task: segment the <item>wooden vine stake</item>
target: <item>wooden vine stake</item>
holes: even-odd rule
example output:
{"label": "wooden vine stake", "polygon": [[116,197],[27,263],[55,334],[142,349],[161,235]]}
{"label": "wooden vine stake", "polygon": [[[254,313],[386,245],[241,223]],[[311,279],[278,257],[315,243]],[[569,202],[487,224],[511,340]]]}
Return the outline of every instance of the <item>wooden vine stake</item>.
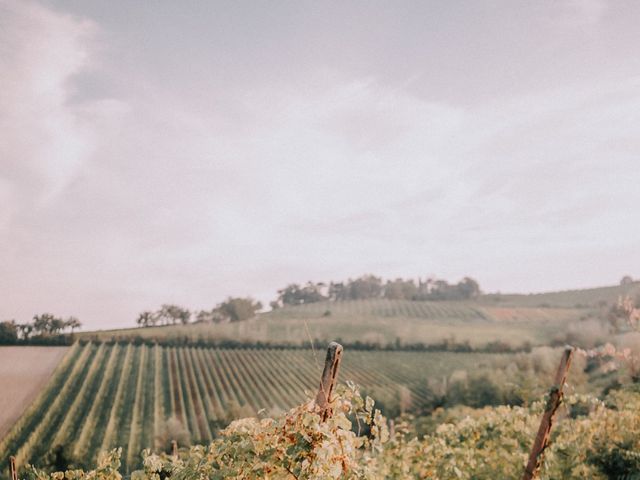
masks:
{"label": "wooden vine stake", "polygon": [[550,433],[555,414],[562,401],[564,387],[574,351],[573,347],[567,346],[564,351],[555,377],[554,384],[550,390],[548,395],[548,399],[532,449],[529,458],[522,480],[532,480],[536,478],[539,469],[543,458],[544,451],[548,445]]}
{"label": "wooden vine stake", "polygon": [[16,465],[15,457],[14,456],[10,456],[10,468],[11,480],[18,480],[17,470]]}
{"label": "wooden vine stake", "polygon": [[332,415],[330,404],[331,400],[331,396],[336,384],[338,372],[343,352],[343,346],[335,342],[331,342],[328,347],[324,367],[318,392],[315,401],[316,405],[320,408],[320,413],[323,422]]}
{"label": "wooden vine stake", "polygon": [[178,455],[178,445],[176,440],[172,440],[171,442],[172,452],[172,456],[177,457]]}

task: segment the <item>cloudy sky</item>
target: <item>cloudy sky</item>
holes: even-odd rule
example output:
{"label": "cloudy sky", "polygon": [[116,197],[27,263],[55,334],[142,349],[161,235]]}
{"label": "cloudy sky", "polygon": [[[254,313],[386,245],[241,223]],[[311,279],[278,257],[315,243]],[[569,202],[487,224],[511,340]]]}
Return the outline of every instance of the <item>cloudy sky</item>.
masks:
{"label": "cloudy sky", "polygon": [[370,271],[386,277],[436,275],[455,281],[467,274],[477,278],[485,291],[528,292],[616,283],[623,274],[640,275],[640,2],[603,0],[382,2],[368,1],[137,2],[0,0],[0,317],[25,321],[40,311],[77,316],[90,328],[132,325],[138,312],[170,301],[195,309],[211,307],[231,293],[269,300],[285,283],[346,278]]}

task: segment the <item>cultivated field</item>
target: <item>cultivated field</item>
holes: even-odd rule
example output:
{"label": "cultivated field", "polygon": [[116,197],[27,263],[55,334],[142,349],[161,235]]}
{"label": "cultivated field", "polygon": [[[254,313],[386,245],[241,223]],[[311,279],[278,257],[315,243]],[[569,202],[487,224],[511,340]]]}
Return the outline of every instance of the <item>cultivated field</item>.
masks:
{"label": "cultivated field", "polygon": [[629,296],[636,299],[640,294],[640,282],[633,282],[628,284],[586,289],[570,290],[531,294],[492,294],[480,296],[480,302],[484,304],[518,307],[541,307],[546,308],[550,307],[569,308],[597,308],[603,304],[611,305],[615,304],[620,296]]}
{"label": "cultivated field", "polygon": [[[54,451],[76,466],[92,465],[100,452],[116,446],[123,447],[123,472],[129,472],[140,466],[141,449],[166,450],[171,438],[179,438],[181,443],[208,443],[231,419],[260,412],[275,414],[306,400],[306,393],[316,390],[323,353],[305,349],[214,348],[191,345],[169,346],[114,342],[75,344],[59,363],[64,349],[13,348],[20,361],[1,365],[22,383],[25,372],[35,378],[39,373],[28,365],[49,368],[22,398],[1,396],[10,406],[27,405],[40,388],[41,393],[0,442],[0,464],[5,465],[9,455],[15,455],[20,466],[29,461],[42,465],[50,464]],[[221,324],[205,323],[81,333],[81,338],[101,340],[142,338],[177,341],[172,345],[201,340],[224,340],[299,344],[313,339],[317,347],[329,340],[386,344],[397,342],[435,344],[447,339],[480,347],[490,342],[503,341],[515,348],[524,344],[547,345],[569,331],[588,333],[589,328],[607,329],[594,319],[604,319],[608,308],[624,293],[634,296],[638,283],[627,286],[527,296],[484,296],[476,301],[430,302],[378,299],[338,302],[324,302],[278,309],[241,322]],[[519,356],[444,352],[366,351],[347,350],[340,375],[341,381],[354,381],[384,406],[402,404],[410,410],[433,404],[435,392],[459,374],[493,370]],[[59,357],[24,359],[26,354],[44,350],[55,352]],[[46,380],[57,362],[57,368],[48,384]],[[20,408],[12,413],[11,421],[20,414]],[[592,294],[601,300],[588,301]]]}
{"label": "cultivated field", "polygon": [[139,336],[146,338],[187,338],[191,340],[207,339],[220,340],[225,339],[252,342],[301,343],[311,339],[325,341],[340,339],[346,342],[377,342],[384,345],[398,340],[408,343],[422,342],[429,345],[451,338],[458,342],[468,341],[472,346],[481,346],[489,342],[503,341],[518,347],[527,341],[533,344],[545,344],[564,331],[569,324],[589,315],[591,310],[578,308],[557,308],[515,307],[484,305],[474,302],[425,302],[398,300],[375,299],[368,300],[337,302],[320,302],[301,306],[287,307],[261,314],[248,321],[223,324],[201,324],[125,329],[81,333],[80,337],[108,340],[115,338]]}
{"label": "cultivated field", "polygon": [[37,396],[49,380],[53,371],[68,349],[64,347],[0,347],[0,383],[1,387],[0,402],[0,439],[20,416],[26,408]]}
{"label": "cultivated field", "polygon": [[[176,435],[176,424],[186,431],[192,442],[205,442],[212,439],[220,427],[226,425],[232,415],[254,413],[262,408],[271,413],[287,409],[305,400],[305,391],[314,392],[320,377],[323,352],[317,352],[318,359],[311,350],[230,349],[184,347],[180,348],[126,344],[75,344],[61,363],[46,388],[0,444],[0,464],[4,465],[9,455],[16,455],[19,465],[29,461],[39,464],[58,446],[64,447],[67,455],[80,464],[93,464],[99,452],[117,446],[122,446],[125,471],[130,471],[140,464],[139,452],[144,448],[160,449],[167,447],[167,438]],[[379,399],[405,396],[403,401],[416,405],[426,399],[428,382],[461,369],[470,370],[490,365],[497,355],[481,354],[395,352],[360,352],[348,351],[339,377],[343,381],[351,380]]]}

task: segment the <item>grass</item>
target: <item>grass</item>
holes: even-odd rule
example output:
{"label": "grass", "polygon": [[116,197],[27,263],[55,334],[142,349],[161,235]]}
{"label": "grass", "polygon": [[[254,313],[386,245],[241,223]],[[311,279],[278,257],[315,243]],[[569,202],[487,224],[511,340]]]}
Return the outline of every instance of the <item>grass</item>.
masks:
{"label": "grass", "polygon": [[483,304],[517,307],[549,307],[572,308],[596,308],[604,303],[610,306],[615,304],[620,296],[629,296],[634,299],[640,295],[640,282],[634,282],[629,284],[603,287],[530,294],[496,294],[484,295],[481,299]]}
{"label": "grass", "polygon": [[384,344],[396,342],[435,344],[447,339],[453,339],[457,342],[469,342],[472,346],[481,347],[489,342],[502,341],[520,347],[525,341],[534,344],[547,344],[570,324],[590,314],[589,309],[563,308],[516,307],[486,305],[476,302],[420,302],[380,299],[329,303],[325,302],[284,308],[262,314],[248,321],[223,324],[197,324],[111,330],[81,333],[81,337],[106,340],[139,336],[152,339],[227,340],[298,344],[312,339],[324,342],[337,339],[347,342],[357,341]]}

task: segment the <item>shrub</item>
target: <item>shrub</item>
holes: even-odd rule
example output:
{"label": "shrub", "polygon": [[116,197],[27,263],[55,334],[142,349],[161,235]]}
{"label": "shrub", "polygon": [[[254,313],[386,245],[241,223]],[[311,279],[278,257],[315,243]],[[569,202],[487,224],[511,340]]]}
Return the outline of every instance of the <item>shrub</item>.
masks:
{"label": "shrub", "polygon": [[[545,402],[540,400],[527,408],[502,406],[475,410],[467,408],[458,411],[458,416],[441,418],[444,422],[422,438],[416,437],[414,427],[406,421],[397,422],[394,435],[390,437],[385,420],[369,398],[364,399],[351,387],[341,388],[331,404],[333,416],[324,423],[311,401],[275,418],[252,418],[235,421],[210,445],[181,449],[179,458],[164,454],[157,455],[144,451],[144,469],[131,473],[132,480],[158,480],[169,476],[178,479],[289,479],[353,479],[420,478],[477,480],[521,477]],[[541,478],[584,479],[637,478],[640,458],[640,392],[619,391],[603,402],[591,397],[574,395],[565,399],[566,408],[562,408],[541,468]],[[96,470],[91,472],[71,471],[48,474],[33,467],[29,472],[31,480],[77,480],[82,479],[121,480],[118,448],[101,459]],[[589,415],[570,415],[574,406]]]}

